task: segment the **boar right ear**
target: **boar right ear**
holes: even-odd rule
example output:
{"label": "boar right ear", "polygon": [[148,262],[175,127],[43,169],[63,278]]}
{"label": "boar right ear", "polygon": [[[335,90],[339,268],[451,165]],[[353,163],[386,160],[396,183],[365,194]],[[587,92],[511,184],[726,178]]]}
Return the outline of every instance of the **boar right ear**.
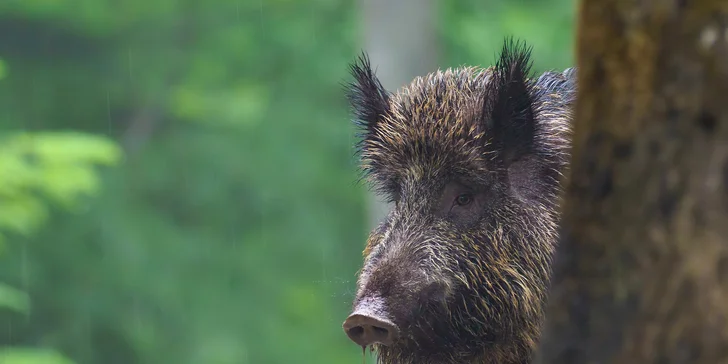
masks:
{"label": "boar right ear", "polygon": [[389,94],[375,75],[371,67],[369,59],[366,53],[362,52],[356,61],[350,65],[350,72],[354,79],[354,81],[346,85],[346,94],[355,115],[355,122],[367,135],[371,133],[383,115],[389,111]]}

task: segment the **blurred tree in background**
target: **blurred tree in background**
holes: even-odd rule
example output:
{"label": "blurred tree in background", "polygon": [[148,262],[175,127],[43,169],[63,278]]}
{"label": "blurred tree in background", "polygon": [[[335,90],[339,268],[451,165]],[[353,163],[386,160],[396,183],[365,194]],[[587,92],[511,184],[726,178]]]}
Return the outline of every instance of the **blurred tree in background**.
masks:
{"label": "blurred tree in background", "polygon": [[[349,342],[340,327],[350,306],[367,230],[366,187],[357,183],[357,162],[353,155],[354,133],[340,84],[348,79],[347,65],[361,49],[360,14],[354,1],[132,0],[69,0],[35,1],[7,0],[0,3],[0,56],[4,61],[5,78],[0,81],[0,133],[3,138],[0,159],[0,232],[3,238],[0,277],[0,347],[56,351],[80,364],[184,363],[360,363],[362,350]],[[511,34],[528,40],[534,47],[535,71],[571,66],[574,1],[519,1],[438,1],[437,33],[443,46],[441,68],[470,64],[487,66],[493,62],[503,36]]]}

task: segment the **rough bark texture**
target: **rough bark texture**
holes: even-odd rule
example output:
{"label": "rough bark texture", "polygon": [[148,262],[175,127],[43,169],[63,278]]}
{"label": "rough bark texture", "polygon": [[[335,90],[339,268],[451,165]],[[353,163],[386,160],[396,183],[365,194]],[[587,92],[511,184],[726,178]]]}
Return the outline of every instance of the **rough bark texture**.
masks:
{"label": "rough bark texture", "polygon": [[537,363],[655,363],[728,364],[728,0],[654,0],[650,1],[586,0],[580,3],[577,56],[579,68],[572,165],[563,208],[562,235],[553,270],[551,295]]}

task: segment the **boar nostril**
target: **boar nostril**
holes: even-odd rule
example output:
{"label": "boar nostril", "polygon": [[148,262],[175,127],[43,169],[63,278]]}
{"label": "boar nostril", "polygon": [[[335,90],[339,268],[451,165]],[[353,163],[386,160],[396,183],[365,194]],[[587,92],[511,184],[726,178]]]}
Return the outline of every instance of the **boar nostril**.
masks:
{"label": "boar nostril", "polygon": [[364,328],[361,326],[353,326],[355,327],[351,327],[347,332],[348,336],[353,337],[360,337],[364,335]]}
{"label": "boar nostril", "polygon": [[397,338],[399,331],[394,324],[372,316],[360,314],[353,314],[344,322],[343,327],[349,338],[360,346],[366,346],[378,343],[385,345],[390,345]]}
{"label": "boar nostril", "polygon": [[373,326],[373,329],[375,333],[375,336],[384,336],[384,337],[388,336],[388,331],[387,329],[375,326]]}

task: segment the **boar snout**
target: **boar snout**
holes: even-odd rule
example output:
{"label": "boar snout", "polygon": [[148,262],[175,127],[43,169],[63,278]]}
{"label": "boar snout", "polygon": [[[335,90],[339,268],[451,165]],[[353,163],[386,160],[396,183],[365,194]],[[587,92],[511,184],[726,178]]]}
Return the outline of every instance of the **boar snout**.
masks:
{"label": "boar snout", "polygon": [[389,317],[385,309],[383,299],[379,297],[373,297],[361,300],[354,309],[352,314],[347,318],[343,324],[343,328],[349,338],[357,344],[363,347],[378,343],[385,345],[391,345],[396,340],[399,335],[399,330]]}

